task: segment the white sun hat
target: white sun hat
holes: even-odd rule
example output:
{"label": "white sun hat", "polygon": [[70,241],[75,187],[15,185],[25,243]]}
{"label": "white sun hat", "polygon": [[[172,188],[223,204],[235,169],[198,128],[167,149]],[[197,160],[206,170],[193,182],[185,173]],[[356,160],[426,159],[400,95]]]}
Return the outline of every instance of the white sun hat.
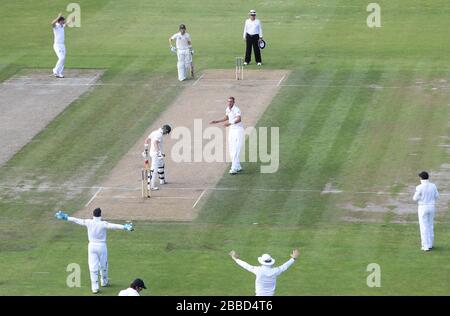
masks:
{"label": "white sun hat", "polygon": [[250,10],[249,15],[256,15],[256,11],[254,10]]}
{"label": "white sun hat", "polygon": [[258,262],[263,265],[270,266],[274,264],[275,262],[275,260],[268,254],[264,254],[260,257],[258,257]]}

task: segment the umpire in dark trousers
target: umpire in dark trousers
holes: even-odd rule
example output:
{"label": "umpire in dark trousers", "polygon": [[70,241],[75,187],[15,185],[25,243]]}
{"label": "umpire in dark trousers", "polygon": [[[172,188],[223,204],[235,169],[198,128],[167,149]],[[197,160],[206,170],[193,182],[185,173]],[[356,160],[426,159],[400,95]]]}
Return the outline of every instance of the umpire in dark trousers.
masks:
{"label": "umpire in dark trousers", "polygon": [[260,20],[256,18],[256,11],[252,9],[249,13],[250,18],[245,21],[244,31],[243,34],[243,38],[246,42],[246,49],[245,60],[244,65],[248,65],[251,60],[251,52],[253,47],[254,52],[257,65],[260,67],[262,62],[260,49],[258,44],[260,39],[263,39],[263,35],[262,26]]}

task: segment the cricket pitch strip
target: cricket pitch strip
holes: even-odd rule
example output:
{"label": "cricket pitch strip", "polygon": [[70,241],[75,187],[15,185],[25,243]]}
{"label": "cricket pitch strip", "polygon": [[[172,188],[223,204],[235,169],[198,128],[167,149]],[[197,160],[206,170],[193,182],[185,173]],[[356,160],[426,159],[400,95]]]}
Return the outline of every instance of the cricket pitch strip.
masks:
{"label": "cricket pitch strip", "polygon": [[[241,110],[244,127],[254,126],[265,111],[279,90],[281,82],[288,76],[289,71],[281,70],[245,70],[245,80],[234,80],[235,75],[234,70],[207,70],[185,88],[172,105],[168,107],[133,146],[129,152],[121,159],[104,182],[100,184],[84,208],[76,213],[75,216],[90,217],[93,208],[100,207],[104,210],[106,219],[169,221],[192,221],[197,215],[202,205],[209,193],[206,188],[214,188],[224,173],[229,170],[230,162],[175,162],[170,158],[171,148],[177,140],[171,139],[172,134],[164,137],[165,167],[168,184],[159,185],[160,191],[153,191],[150,198],[142,198],[141,191],[141,171],[144,161],[141,155],[145,138],[154,130],[165,124],[171,125],[172,129],[181,126],[188,128],[194,134],[194,120],[202,119],[203,129],[207,127],[208,122],[225,116],[226,101],[229,96],[235,96],[237,105]],[[224,152],[228,152],[227,148],[223,148]]]}

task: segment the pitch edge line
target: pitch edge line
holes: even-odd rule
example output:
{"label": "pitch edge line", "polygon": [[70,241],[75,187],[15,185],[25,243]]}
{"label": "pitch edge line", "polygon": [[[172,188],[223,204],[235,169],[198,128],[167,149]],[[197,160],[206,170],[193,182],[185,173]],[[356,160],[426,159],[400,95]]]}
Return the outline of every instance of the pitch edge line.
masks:
{"label": "pitch edge line", "polygon": [[194,209],[205,193],[206,193],[206,189],[204,189],[196,201],[193,205],[192,208]]}
{"label": "pitch edge line", "polygon": [[193,84],[192,86],[196,86],[199,81],[204,77],[204,74],[202,74]]}
{"label": "pitch edge line", "polygon": [[277,85],[277,87],[279,87],[284,79],[285,79],[286,75],[283,75],[281,79],[279,81]]}
{"label": "pitch edge line", "polygon": [[98,194],[102,191],[103,187],[100,187],[96,192],[93,197],[89,200],[85,206],[86,207],[96,198]]}

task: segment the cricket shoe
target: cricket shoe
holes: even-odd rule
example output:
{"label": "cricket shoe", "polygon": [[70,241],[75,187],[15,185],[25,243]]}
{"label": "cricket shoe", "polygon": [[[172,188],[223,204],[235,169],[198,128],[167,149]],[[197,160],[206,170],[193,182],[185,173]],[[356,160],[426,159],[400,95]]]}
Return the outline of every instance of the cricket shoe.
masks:
{"label": "cricket shoe", "polygon": [[56,78],[64,78],[64,76],[62,75],[55,75]]}
{"label": "cricket shoe", "polygon": [[168,183],[165,179],[164,180],[160,180],[160,185],[164,185]]}
{"label": "cricket shoe", "polygon": [[236,172],[240,172],[244,170],[241,168],[238,169],[236,169]]}
{"label": "cricket shoe", "polygon": [[229,172],[229,174],[234,175],[236,175],[238,171],[233,169],[232,168]]}
{"label": "cricket shoe", "polygon": [[92,290],[92,294],[98,294],[99,292],[99,290]]}
{"label": "cricket shoe", "polygon": [[155,191],[159,190],[159,187],[151,187],[151,191]]}
{"label": "cricket shoe", "polygon": [[246,62],[244,62],[245,67],[247,65],[249,64]]}
{"label": "cricket shoe", "polygon": [[259,63],[256,64],[259,66],[261,66],[263,64],[259,62]]}
{"label": "cricket shoe", "polygon": [[428,248],[421,247],[423,248],[420,249],[426,252],[430,251],[430,249]]}

